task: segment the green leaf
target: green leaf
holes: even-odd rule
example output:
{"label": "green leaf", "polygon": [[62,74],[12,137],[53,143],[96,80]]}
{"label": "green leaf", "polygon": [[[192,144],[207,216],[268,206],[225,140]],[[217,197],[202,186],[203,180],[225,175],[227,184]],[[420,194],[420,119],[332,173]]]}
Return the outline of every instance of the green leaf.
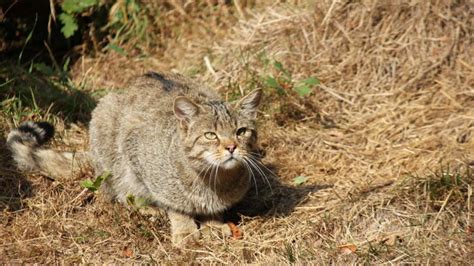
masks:
{"label": "green leaf", "polygon": [[281,62],[275,60],[273,64],[273,66],[277,69],[281,71],[283,71],[283,66]]}
{"label": "green leaf", "polygon": [[106,48],[114,51],[124,56],[127,56],[127,52],[122,48],[114,44],[111,43],[107,45]]}
{"label": "green leaf", "polygon": [[306,96],[311,93],[312,89],[307,85],[303,85],[299,86],[294,88],[294,89],[299,95],[299,96],[303,97]]}
{"label": "green leaf", "polygon": [[293,183],[296,185],[300,185],[306,182],[309,178],[310,177],[302,176],[296,176],[298,177],[294,178]]}
{"label": "green leaf", "polygon": [[59,18],[64,26],[61,29],[61,31],[66,38],[68,38],[74,35],[78,28],[78,25],[75,18],[69,14],[63,13],[59,16]]}
{"label": "green leaf", "polygon": [[146,207],[146,206],[150,205],[151,201],[147,198],[143,197],[137,197],[132,194],[128,194],[126,197],[126,201],[129,206],[132,206],[136,208]]}
{"label": "green leaf", "polygon": [[135,200],[137,206],[140,207],[146,206],[150,205],[150,200],[146,198],[142,197],[140,197],[136,198],[136,202]]}
{"label": "green leaf", "polygon": [[272,88],[279,88],[280,86],[277,80],[274,78],[270,76],[269,76],[265,79],[265,83],[268,84],[266,85]]}
{"label": "green leaf", "polygon": [[112,174],[108,172],[104,172],[102,175],[98,176],[97,177],[95,181],[93,181],[89,179],[81,181],[80,184],[83,187],[90,190],[90,191],[95,192],[99,189],[103,181],[107,179],[107,178]]}
{"label": "green leaf", "polygon": [[76,13],[80,13],[81,12],[87,8],[98,4],[98,0],[64,0],[61,6],[63,11],[70,14]]}
{"label": "green leaf", "polygon": [[128,194],[126,197],[126,201],[128,205],[133,206],[135,205],[135,196],[132,194]]}
{"label": "green leaf", "polygon": [[23,46],[18,58],[18,64],[20,64],[22,57],[24,51],[26,46],[29,42],[31,39],[36,28],[37,23],[38,19],[38,13],[36,13],[35,20],[32,30],[31,30],[26,39]]}
{"label": "green leaf", "polygon": [[94,187],[94,183],[91,179],[88,179],[81,181],[81,186],[83,186],[85,188],[89,188],[93,189]]}
{"label": "green leaf", "polygon": [[99,188],[103,181],[107,179],[107,178],[111,176],[111,173],[107,172],[104,172],[102,175],[98,176],[94,182],[94,187],[95,185],[98,189]]}
{"label": "green leaf", "polygon": [[304,80],[301,81],[301,83],[308,85],[313,85],[311,86],[319,85],[320,83],[320,82],[317,78],[311,77],[309,78],[308,78]]}
{"label": "green leaf", "polygon": [[52,76],[54,74],[54,70],[50,67],[43,63],[36,63],[34,64],[33,65],[34,69],[40,72],[45,75],[50,76]]}
{"label": "green leaf", "polygon": [[70,61],[70,57],[67,57],[63,65],[63,70],[65,73],[68,69]]}
{"label": "green leaf", "polygon": [[291,83],[292,77],[288,70],[284,68],[281,62],[275,60],[273,64],[273,65],[275,68],[276,69],[285,76],[287,81],[290,83]]}
{"label": "green leaf", "polygon": [[86,179],[88,180],[84,180],[80,182],[80,185],[85,188],[91,190],[89,191],[95,192],[97,190],[94,186],[93,180],[92,182],[90,179]]}
{"label": "green leaf", "polygon": [[283,95],[281,94],[285,94],[285,92],[284,90],[279,83],[274,77],[270,76],[269,76],[264,80],[267,86],[272,88],[276,89],[278,94]]}

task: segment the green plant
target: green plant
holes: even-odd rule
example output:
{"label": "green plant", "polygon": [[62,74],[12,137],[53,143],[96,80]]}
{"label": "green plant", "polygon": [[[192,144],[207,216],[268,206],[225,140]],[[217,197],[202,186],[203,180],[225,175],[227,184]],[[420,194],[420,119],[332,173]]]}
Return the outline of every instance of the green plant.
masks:
{"label": "green plant", "polygon": [[129,194],[128,196],[127,194],[126,200],[127,204],[137,209],[143,207],[150,205],[150,200],[147,198],[141,197],[137,197],[131,194]]}
{"label": "green plant", "polygon": [[134,47],[146,51],[142,48],[150,44],[152,38],[150,35],[152,26],[149,20],[149,16],[156,16],[156,13],[150,14],[150,9],[155,4],[151,3],[145,5],[136,0],[125,0],[121,1],[116,1],[108,10],[108,18],[107,23],[102,29],[103,31],[107,31],[112,38],[109,41],[108,45],[104,47],[104,50],[111,50],[127,57],[128,54],[122,46],[127,42],[132,43]]}
{"label": "green plant", "polygon": [[138,227],[139,233],[145,238],[149,239],[153,239],[154,235],[153,237],[153,232],[147,228],[147,226],[143,224],[139,224]]}
{"label": "green plant", "polygon": [[[291,73],[285,68],[281,62],[275,60],[272,65],[274,74],[270,74],[263,77],[263,83],[267,86],[276,90],[279,95],[283,95],[288,94],[288,91],[292,91],[296,92],[299,96],[304,97],[309,95],[312,91],[315,86],[319,85],[320,82],[317,78],[313,77],[306,78],[298,81],[294,80]],[[264,59],[264,64],[268,65],[270,63],[268,59]]]}
{"label": "green plant", "polygon": [[[17,124],[24,117],[42,117],[43,115],[41,108],[39,108],[36,102],[36,97],[32,90],[30,90],[30,97],[21,95],[21,94],[16,97],[7,98],[0,103],[1,112],[8,117],[11,117]],[[25,102],[27,98],[31,99],[30,103]]]}
{"label": "green plant", "polygon": [[99,5],[99,0],[64,0],[61,5],[62,12],[59,16],[60,22],[61,20],[62,26],[61,31],[66,38],[70,38],[79,28],[77,20],[77,16],[78,16],[85,11],[90,8]]}
{"label": "green plant", "polygon": [[430,200],[439,200],[444,199],[445,195],[451,191],[467,190],[466,186],[471,182],[473,177],[471,171],[469,167],[466,167],[464,171],[458,168],[454,169],[449,166],[441,166],[439,170],[432,174],[425,184],[426,188],[429,193]]}
{"label": "green plant", "polygon": [[54,60],[51,65],[39,58],[21,64],[19,58],[17,63],[13,63],[6,61],[0,63],[0,113],[4,114],[10,121],[16,124],[26,119],[39,119],[53,122],[55,115],[71,121],[87,121],[91,111],[95,105],[95,101],[71,80],[68,73],[70,59],[66,58],[64,62],[60,64]]}
{"label": "green plant", "polygon": [[92,181],[91,179],[87,179],[80,182],[80,185],[88,190],[93,192],[97,192],[104,180],[106,180],[109,176],[110,178],[111,173],[107,172],[102,173],[102,175],[98,176],[97,176],[96,180]]}
{"label": "green plant", "polygon": [[290,263],[295,263],[296,261],[295,250],[291,243],[286,243],[285,246],[285,253],[286,257]]}
{"label": "green plant", "polygon": [[[132,39],[142,40],[146,35],[149,24],[146,12],[148,11],[141,6],[139,2],[135,0],[112,1],[96,0],[64,0],[61,4],[62,13],[59,16],[62,26],[61,31],[66,38],[72,37],[80,28],[79,17],[90,17],[94,24],[102,33],[106,33],[112,37],[108,42],[109,44],[103,49],[112,50],[123,55],[128,55],[125,51],[119,44],[124,41],[128,41]],[[104,18],[104,13],[108,13],[108,17]],[[90,28],[90,25],[85,26]]]}

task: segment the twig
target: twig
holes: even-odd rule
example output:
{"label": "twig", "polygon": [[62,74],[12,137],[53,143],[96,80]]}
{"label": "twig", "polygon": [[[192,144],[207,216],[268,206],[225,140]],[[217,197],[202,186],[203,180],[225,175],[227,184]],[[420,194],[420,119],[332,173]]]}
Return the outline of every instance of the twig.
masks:
{"label": "twig", "polygon": [[181,15],[186,16],[187,14],[182,5],[175,0],[171,0],[169,1],[168,1]]}
{"label": "twig", "polygon": [[335,4],[339,2],[339,0],[333,0],[329,9],[321,24],[322,25],[326,24],[330,17],[335,6]]}
{"label": "twig", "polygon": [[234,0],[234,4],[238,13],[241,18],[245,18],[245,14],[241,6],[241,4],[239,0]]}
{"label": "twig", "polygon": [[204,61],[206,66],[208,70],[215,78],[216,79],[218,79],[218,76],[216,72],[212,66],[210,61],[208,57],[209,56],[204,56]]}
{"label": "twig", "polygon": [[320,84],[319,87],[320,88],[337,98],[351,105],[353,105],[355,104],[351,101],[343,97],[331,89],[327,87],[322,84]]}
{"label": "twig", "polygon": [[430,231],[433,231],[434,230],[436,225],[436,221],[437,221],[440,215],[444,209],[453,191],[454,190],[451,190],[446,198],[443,203],[441,207],[434,220],[433,219],[433,224],[430,229]]}

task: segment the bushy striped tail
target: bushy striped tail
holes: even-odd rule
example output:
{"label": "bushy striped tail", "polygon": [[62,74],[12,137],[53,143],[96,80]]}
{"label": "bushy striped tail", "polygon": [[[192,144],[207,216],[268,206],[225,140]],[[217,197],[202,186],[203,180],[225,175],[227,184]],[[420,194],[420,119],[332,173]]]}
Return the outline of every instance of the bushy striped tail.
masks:
{"label": "bushy striped tail", "polygon": [[21,124],[18,128],[11,131],[7,138],[7,146],[11,152],[14,160],[17,164],[18,168],[23,171],[35,171],[56,178],[67,178],[76,174],[84,165],[88,163],[87,153],[80,153],[60,152],[50,149],[41,148],[41,145],[45,143],[53,137],[54,133],[54,128],[51,124],[44,122],[33,122],[29,121]]}

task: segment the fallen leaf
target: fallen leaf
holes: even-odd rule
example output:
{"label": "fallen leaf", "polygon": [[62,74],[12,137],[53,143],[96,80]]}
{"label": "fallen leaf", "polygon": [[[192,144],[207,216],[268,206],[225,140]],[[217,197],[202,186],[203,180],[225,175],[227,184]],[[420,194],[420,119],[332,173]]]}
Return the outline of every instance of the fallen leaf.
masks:
{"label": "fallen leaf", "polygon": [[227,223],[231,230],[232,234],[232,238],[235,239],[242,239],[242,232],[238,226],[231,222],[229,222]]}
{"label": "fallen leaf", "polygon": [[122,256],[129,258],[131,258],[133,255],[133,251],[130,247],[126,246],[122,249]]}
{"label": "fallen leaf", "polygon": [[300,185],[306,182],[309,178],[310,177],[302,176],[297,176],[293,181],[295,185]]}
{"label": "fallen leaf", "polygon": [[345,255],[349,254],[354,253],[357,249],[356,245],[352,244],[344,244],[346,245],[342,245],[338,246],[338,249],[341,254]]}

